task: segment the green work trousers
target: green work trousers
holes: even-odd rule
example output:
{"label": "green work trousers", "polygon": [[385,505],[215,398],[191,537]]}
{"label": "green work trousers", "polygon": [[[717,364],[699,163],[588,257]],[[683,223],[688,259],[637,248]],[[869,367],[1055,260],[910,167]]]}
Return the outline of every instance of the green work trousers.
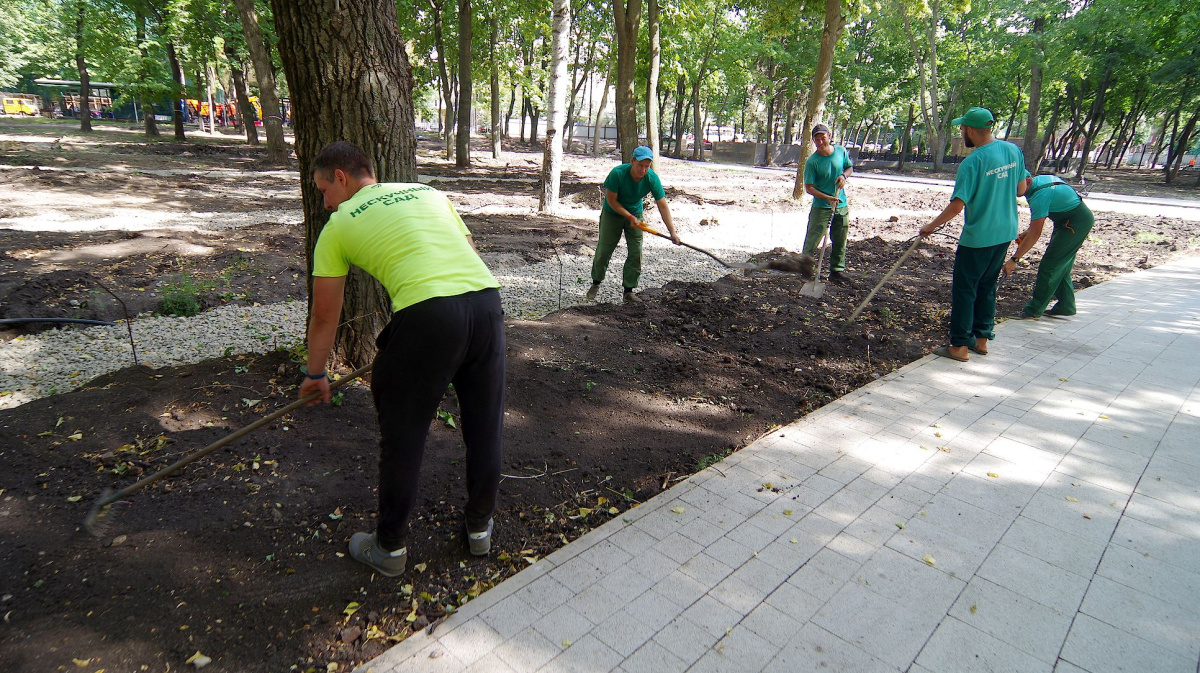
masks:
{"label": "green work trousers", "polygon": [[1082,201],[1075,209],[1064,213],[1050,213],[1049,218],[1054,224],[1050,239],[1039,265],[1032,297],[1026,305],[1024,311],[1035,316],[1041,316],[1052,298],[1057,300],[1053,312],[1059,315],[1074,315],[1076,311],[1075,297],[1070,276],[1078,251],[1086,239],[1094,224],[1094,215]]}
{"label": "green work trousers", "polygon": [[973,346],[979,338],[994,339],[996,284],[1008,250],[1009,242],[988,247],[976,248],[957,246],[954,264],[952,286],[952,302],[950,324],[950,346]]}
{"label": "green work trousers", "polygon": [[842,206],[837,209],[831,225],[831,216],[833,212],[830,208],[814,207],[810,209],[807,231],[802,253],[816,256],[819,251],[819,247],[828,228],[833,247],[828,265],[831,271],[840,272],[846,270],[846,247],[848,231],[848,206]]}
{"label": "green work trousers", "polygon": [[643,232],[630,224],[627,219],[603,209],[599,221],[599,237],[591,272],[592,281],[597,284],[603,281],[612,255],[623,233],[625,237],[628,253],[623,267],[622,284],[627,291],[637,287],[641,274]]}

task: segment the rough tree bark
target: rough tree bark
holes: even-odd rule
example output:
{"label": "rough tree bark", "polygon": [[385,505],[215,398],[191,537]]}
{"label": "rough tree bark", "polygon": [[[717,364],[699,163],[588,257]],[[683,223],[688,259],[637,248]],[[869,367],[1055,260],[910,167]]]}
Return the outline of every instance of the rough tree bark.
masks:
{"label": "rough tree bark", "polygon": [[842,10],[841,0],[826,0],[820,50],[811,88],[804,123],[802,127],[800,149],[797,161],[797,172],[793,189],[793,199],[800,199],[804,194],[804,165],[811,150],[811,128],[820,120],[828,93],[835,50],[845,25],[846,18]]}
{"label": "rough tree bark", "polygon": [[604,111],[607,105],[609,89],[610,89],[610,77],[607,71],[602,84],[602,93],[599,106],[596,112],[593,129],[593,135],[591,153],[591,157],[599,156],[599,143],[601,139],[602,131],[601,123],[603,119]]}
{"label": "rough tree bark", "polygon": [[259,24],[253,0],[235,0],[259,89],[264,128],[266,133],[268,161],[275,164],[286,164],[288,160],[288,149],[285,142],[274,67],[269,55]]}
{"label": "rough tree bark", "polygon": [[172,73],[173,86],[178,88],[174,90],[172,98],[174,135],[177,142],[185,141],[183,110],[185,95],[184,89],[186,85],[181,69],[176,50],[173,42],[167,41],[166,48],[169,62]]}
{"label": "rough tree bark", "polygon": [[1039,17],[1034,20],[1031,35],[1035,37],[1035,42],[1030,65],[1030,82],[1027,123],[1024,133],[1023,150],[1026,168],[1032,175],[1037,173],[1041,148],[1038,142],[1040,105],[1043,75],[1042,63],[1044,58],[1045,45],[1040,38],[1044,31],[1044,17]]}
{"label": "rough tree bark", "polygon": [[500,91],[499,68],[497,49],[498,39],[498,22],[494,9],[490,16],[490,33],[489,40],[490,62],[491,134],[492,157],[497,160],[501,157],[502,149],[500,123]]}
{"label": "rough tree bark", "polygon": [[244,73],[241,66],[242,62],[229,42],[226,42],[224,49],[230,70],[236,97],[238,114],[249,144],[258,146],[259,140],[256,127],[253,123],[252,106],[250,102],[246,87]]}
{"label": "rough tree bark", "polygon": [[631,161],[633,151],[637,145],[637,120],[635,82],[635,76],[637,52],[637,37],[641,11],[641,0],[614,0],[613,5],[618,47],[617,53],[616,113],[617,119],[618,145],[623,163]]}
{"label": "rough tree bark", "polygon": [[569,0],[554,0],[552,14],[551,66],[549,76],[549,99],[547,103],[547,128],[541,175],[541,191],[539,197],[539,212],[554,214],[558,206],[563,154],[563,126],[566,115],[566,95],[571,86],[568,76],[568,62],[570,46],[571,17]]}
{"label": "rough tree bark", "polygon": [[434,16],[434,26],[435,44],[437,51],[438,74],[444,106],[443,125],[442,129],[445,148],[445,158],[449,160],[454,158],[455,144],[451,141],[454,124],[455,112],[453,105],[450,78],[448,71],[443,27],[444,23],[444,0],[431,0]]}
{"label": "rough tree bark", "polygon": [[[321,230],[327,220],[322,197],[312,179],[313,162],[319,150],[332,141],[345,140],[355,144],[371,155],[378,180],[386,182],[417,182],[411,70],[398,29],[397,10],[393,0],[361,0],[353,3],[340,0],[272,0],[280,50],[291,92],[306,234],[306,256],[311,295],[312,253]],[[334,351],[336,360],[358,367],[371,361],[376,351],[374,340],[391,315],[390,301],[383,287],[363,271],[352,267],[346,286],[345,303]]]}
{"label": "rough tree bark", "polygon": [[[139,66],[139,79],[144,82],[142,73],[147,56],[146,27],[146,15],[143,10],[143,6],[139,3],[135,8],[136,37],[140,56],[142,62]],[[154,115],[153,105],[144,94],[139,103],[142,110],[144,128],[144,132],[147,137],[158,137],[159,133]]]}
{"label": "rough tree bark", "polygon": [[470,137],[472,129],[471,114],[473,105],[472,70],[473,9],[470,0],[458,0],[459,45],[459,72],[458,77],[459,91],[458,98],[459,102],[456,141],[456,166],[461,168],[470,167]]}

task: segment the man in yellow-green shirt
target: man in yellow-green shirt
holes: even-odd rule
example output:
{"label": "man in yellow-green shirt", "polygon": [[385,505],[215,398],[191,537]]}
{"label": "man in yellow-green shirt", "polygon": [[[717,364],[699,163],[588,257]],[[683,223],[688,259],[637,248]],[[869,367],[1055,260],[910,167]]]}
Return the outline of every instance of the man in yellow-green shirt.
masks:
{"label": "man in yellow-green shirt", "polygon": [[393,317],[378,337],[371,386],[377,410],[381,436],[379,515],[375,533],[355,532],[348,545],[351,556],[385,576],[396,577],[406,569],[408,521],[415,505],[417,484],[428,429],[448,385],[453,384],[461,407],[466,459],[468,500],[465,510],[466,539],[473,555],[486,555],[490,549],[501,465],[504,404],[505,342],[499,285],[477,253],[469,231],[446,197],[428,185],[376,183],[369,157],[351,143],[333,142],[316,157],[313,176],[327,210],[333,211],[314,249],[312,306],[308,338],[308,369],[299,396],[320,392],[322,403],[330,399],[326,368],[340,317],[348,266],[358,266],[383,284],[392,299]]}

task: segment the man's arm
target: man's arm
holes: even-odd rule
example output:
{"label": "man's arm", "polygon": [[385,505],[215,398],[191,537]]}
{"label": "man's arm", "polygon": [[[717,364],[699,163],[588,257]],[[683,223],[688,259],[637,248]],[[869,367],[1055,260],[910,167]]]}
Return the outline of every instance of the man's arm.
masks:
{"label": "man's arm", "polygon": [[819,191],[814,184],[805,182],[805,192],[816,198],[827,200],[835,207],[837,206],[840,200],[837,196],[832,196]]}
{"label": "man's arm", "polygon": [[1047,218],[1042,217],[1031,220],[1030,224],[1026,231],[1020,234],[1016,239],[1018,243],[1017,248],[1012,257],[1004,263],[1003,271],[1005,276],[1010,274],[1016,269],[1016,263],[1015,259],[1019,259],[1029,252],[1040,238],[1043,231],[1044,224]]}
{"label": "man's arm", "polygon": [[924,238],[930,235],[942,226],[954,219],[964,208],[965,202],[960,199],[955,198],[948,204],[944,210],[929,223],[920,229],[920,235]]}
{"label": "man's arm", "polygon": [[[315,277],[313,282],[311,316],[308,334],[308,351],[307,370],[309,374],[318,374],[325,371],[334,342],[342,308],[346,276],[338,277]],[[308,406],[321,402],[329,402],[330,396],[328,377],[324,377],[317,379],[307,378],[302,382],[299,393],[301,398],[319,391],[322,395]]]}
{"label": "man's arm", "polygon": [[672,241],[676,245],[680,245],[681,242],[677,235],[673,225],[673,220],[668,205],[667,200],[664,198],[656,200],[656,204],[663,221],[667,228]]}
{"label": "man's arm", "polygon": [[606,200],[610,208],[618,214],[630,221],[631,224],[636,223],[639,219],[617,201],[617,193],[606,189]]}

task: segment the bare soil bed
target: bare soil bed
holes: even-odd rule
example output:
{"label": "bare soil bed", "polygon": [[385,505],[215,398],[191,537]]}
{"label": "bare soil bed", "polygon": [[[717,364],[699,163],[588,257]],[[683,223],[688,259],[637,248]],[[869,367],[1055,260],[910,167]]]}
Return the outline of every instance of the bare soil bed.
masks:
{"label": "bare soil bed", "polygon": [[[455,400],[449,395],[431,432],[410,546],[410,570],[397,581],[376,577],[344,555],[350,533],[371,528],[376,496],[376,420],[367,388],[352,385],[339,405],[299,411],[134,496],[114,510],[107,536],[98,540],[81,530],[83,515],[104,486],[122,487],[293,400],[298,380],[293,353],[234,356],[171,369],[126,368],[77,389],[0,412],[0,614],[0,658],[6,671],[177,671],[197,650],[214,659],[213,671],[342,670],[366,660],[541,557],[765,433],[926,354],[946,339],[954,237],[938,236],[918,249],[853,326],[845,320],[947,198],[944,191],[913,187],[862,187],[855,193],[849,279],[816,300],[799,295],[802,279],[779,272],[732,273],[713,283],[671,283],[644,291],[645,305],[577,305],[535,321],[510,319],[505,473],[493,555],[471,558],[462,540],[463,472]],[[32,193],[0,201],[0,318],[38,316],[120,318],[120,308],[94,291],[98,279],[138,311],[156,310],[165,276],[181,271],[205,282],[204,305],[304,298],[303,228],[262,214],[298,207],[298,177],[265,168],[258,153],[231,138],[147,144],[134,134],[111,132],[106,140],[81,139],[64,128],[0,126],[9,139],[0,164],[107,169],[99,173],[0,169],[4,193]],[[435,142],[421,144],[420,168],[458,204],[484,252],[538,260],[595,242],[594,227],[584,218],[535,216],[538,152],[515,146],[461,174],[434,154]],[[1195,222],[1099,212],[1092,238],[1080,253],[1075,276],[1080,288],[1196,250]],[[807,206],[790,202],[786,175],[671,162],[662,170],[672,201],[718,218],[767,209],[798,225]],[[150,212],[249,214],[259,223],[214,234],[177,226],[129,231],[26,231],[5,225],[38,203],[65,211],[94,207],[97,217],[128,197]],[[563,188],[569,202],[589,207],[611,158],[570,157]],[[1034,275],[1026,268],[1001,291],[999,315],[1020,312]],[[163,167],[187,171],[186,175],[146,173]],[[779,249],[758,251],[757,260],[782,256]],[[690,216],[685,233],[705,226]]]}

